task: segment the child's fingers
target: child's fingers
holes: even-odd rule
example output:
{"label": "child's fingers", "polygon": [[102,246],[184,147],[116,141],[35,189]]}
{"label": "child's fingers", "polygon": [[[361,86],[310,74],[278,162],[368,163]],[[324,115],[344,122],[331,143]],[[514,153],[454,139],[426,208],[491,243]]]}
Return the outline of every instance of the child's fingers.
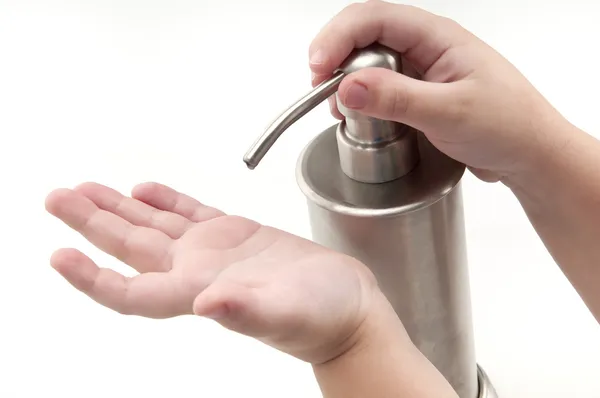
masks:
{"label": "child's fingers", "polygon": [[378,42],[406,55],[407,59],[421,73],[425,73],[449,48],[462,43],[465,36],[464,30],[454,24],[450,24],[448,20],[415,7],[380,1],[356,3],[349,6],[329,21],[315,37],[309,48],[310,66],[313,72],[319,74],[331,74],[355,48],[362,48],[374,42]]}
{"label": "child's fingers", "polygon": [[169,253],[173,240],[163,232],[149,228],[136,226],[112,213],[101,209],[91,200],[79,192],[67,189],[60,189],[51,193],[46,200],[46,207],[49,212],[86,237],[89,241],[100,249],[124,262],[140,272],[159,271],[168,271],[171,267],[171,263]]}
{"label": "child's fingers", "polygon": [[103,185],[91,182],[79,185],[76,190],[94,202],[100,209],[108,211],[117,215],[135,225],[160,230],[174,239],[181,237],[193,224],[190,220],[178,214],[158,209],[148,204],[130,197],[125,196],[113,189]]}
{"label": "child's fingers", "polygon": [[[330,111],[330,112],[335,119],[343,120],[344,116],[340,112],[337,106],[336,99],[336,95],[332,95],[327,99]],[[331,77],[331,74],[319,75],[313,73],[312,80],[312,86],[315,87]]]}
{"label": "child's fingers", "polygon": [[174,285],[174,281],[169,274],[161,273],[147,273],[130,278],[122,275],[110,269],[100,268],[87,256],[75,249],[61,249],[53,254],[51,258],[51,265],[72,285],[95,301],[104,306],[122,314],[142,316],[152,318],[164,318],[182,314],[191,314],[191,307],[184,305],[190,298],[177,295],[177,289]]}
{"label": "child's fingers", "polygon": [[148,182],[137,185],[132,191],[132,197],[158,209],[178,214],[194,222],[202,222],[224,215],[222,211],[205,205],[193,198],[164,185],[152,182]]}

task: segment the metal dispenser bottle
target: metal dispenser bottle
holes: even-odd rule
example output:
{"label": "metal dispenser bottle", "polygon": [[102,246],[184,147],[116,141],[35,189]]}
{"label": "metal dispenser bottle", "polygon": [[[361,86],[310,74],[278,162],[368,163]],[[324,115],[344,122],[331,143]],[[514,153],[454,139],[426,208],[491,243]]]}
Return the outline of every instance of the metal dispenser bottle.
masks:
{"label": "metal dispenser bottle", "polygon": [[[439,152],[419,131],[400,123],[372,118],[346,108],[338,101],[338,107],[345,120],[326,129],[309,143],[299,158],[296,173],[299,186],[307,198],[312,235],[315,242],[358,259],[373,271],[381,288],[405,326],[412,341],[445,377],[461,398],[495,398],[496,394],[486,374],[476,362],[475,355],[462,200],[460,183],[466,167]],[[348,74],[365,67],[381,67],[402,73],[402,61],[399,53],[379,44],[374,44],[366,48],[355,50],[331,78],[319,85],[280,116],[254,144],[243,159],[248,167],[254,169],[279,136],[296,121],[336,92],[341,81]]]}

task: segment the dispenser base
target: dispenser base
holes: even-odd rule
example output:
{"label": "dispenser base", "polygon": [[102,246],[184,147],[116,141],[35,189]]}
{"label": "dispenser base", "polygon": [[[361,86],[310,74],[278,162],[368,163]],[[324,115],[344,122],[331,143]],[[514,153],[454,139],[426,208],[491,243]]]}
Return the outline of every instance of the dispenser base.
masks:
{"label": "dispenser base", "polygon": [[491,382],[491,381],[483,369],[479,364],[477,369],[479,387],[479,391],[478,398],[498,398],[498,395]]}

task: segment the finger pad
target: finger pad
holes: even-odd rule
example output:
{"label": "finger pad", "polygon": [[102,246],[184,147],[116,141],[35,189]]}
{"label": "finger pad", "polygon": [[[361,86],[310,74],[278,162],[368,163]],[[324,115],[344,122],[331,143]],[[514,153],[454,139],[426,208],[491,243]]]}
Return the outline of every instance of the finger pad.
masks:
{"label": "finger pad", "polygon": [[62,249],[55,252],[52,256],[50,261],[53,268],[63,276],[67,281],[80,290],[86,290],[90,288],[93,283],[94,278],[97,273],[99,268],[87,256],[75,249]]}
{"label": "finger pad", "polygon": [[64,221],[71,226],[77,225],[83,222],[93,214],[97,209],[97,207],[91,200],[77,192],[67,189],[60,189],[53,192],[47,197],[45,205],[48,212]]}
{"label": "finger pad", "polygon": [[61,188],[53,191],[46,197],[45,203],[45,207],[47,211],[54,215],[59,212],[61,208],[66,201],[69,201],[72,193],[71,190],[65,188]]}

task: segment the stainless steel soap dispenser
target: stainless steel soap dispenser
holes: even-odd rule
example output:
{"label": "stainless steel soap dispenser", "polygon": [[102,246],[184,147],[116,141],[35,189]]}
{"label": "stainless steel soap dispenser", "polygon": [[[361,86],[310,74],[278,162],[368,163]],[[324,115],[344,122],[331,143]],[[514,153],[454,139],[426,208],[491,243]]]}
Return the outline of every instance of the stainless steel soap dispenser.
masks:
{"label": "stainless steel soap dispenser", "polygon": [[[298,161],[296,173],[299,186],[307,198],[312,237],[315,242],[358,259],[373,271],[381,288],[402,321],[413,342],[445,377],[461,398],[496,397],[496,393],[484,371],[476,363],[461,189],[460,185],[466,166],[442,154],[418,131],[404,124],[368,117],[344,107],[338,99],[337,104],[345,119],[321,132],[303,151]],[[337,91],[339,84],[345,76],[361,68],[380,67],[403,73],[401,55],[380,44],[373,44],[368,47],[355,50],[332,77],[315,88],[281,115],[254,144],[243,159],[250,169],[254,169],[279,136],[296,121]]]}

